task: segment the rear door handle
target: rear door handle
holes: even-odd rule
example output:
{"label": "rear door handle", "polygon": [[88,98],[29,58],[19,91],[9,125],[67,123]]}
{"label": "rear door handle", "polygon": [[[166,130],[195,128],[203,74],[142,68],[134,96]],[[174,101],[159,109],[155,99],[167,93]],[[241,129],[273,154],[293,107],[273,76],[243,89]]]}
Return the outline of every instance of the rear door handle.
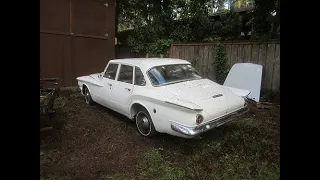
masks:
{"label": "rear door handle", "polygon": [[126,90],[131,91],[131,89],[129,88],[125,88]]}

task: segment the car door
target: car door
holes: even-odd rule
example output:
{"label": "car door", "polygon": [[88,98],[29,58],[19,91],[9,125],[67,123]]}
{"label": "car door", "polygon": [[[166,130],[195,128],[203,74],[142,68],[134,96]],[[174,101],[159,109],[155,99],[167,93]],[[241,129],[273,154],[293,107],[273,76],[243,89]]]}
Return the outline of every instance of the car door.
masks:
{"label": "car door", "polygon": [[101,104],[111,109],[113,109],[113,105],[114,106],[111,96],[112,98],[112,93],[113,87],[116,77],[119,64],[115,63],[109,63],[109,64],[105,71],[101,81],[102,81],[103,86],[100,91],[99,93],[101,97]]}
{"label": "car door", "polygon": [[114,104],[115,110],[122,114],[127,115],[128,115],[129,111],[128,112],[129,107],[130,99],[133,89],[133,70],[134,70],[133,66],[124,64],[121,64],[117,78],[117,82],[115,80],[112,86],[113,87],[112,92],[112,96],[111,98]]}

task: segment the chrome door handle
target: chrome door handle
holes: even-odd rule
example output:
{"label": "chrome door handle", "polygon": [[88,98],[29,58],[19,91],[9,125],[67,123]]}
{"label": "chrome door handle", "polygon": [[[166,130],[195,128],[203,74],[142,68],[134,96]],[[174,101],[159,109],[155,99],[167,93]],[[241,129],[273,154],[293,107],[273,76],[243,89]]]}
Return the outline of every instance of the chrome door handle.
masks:
{"label": "chrome door handle", "polygon": [[131,91],[131,89],[129,88],[125,88],[126,90]]}

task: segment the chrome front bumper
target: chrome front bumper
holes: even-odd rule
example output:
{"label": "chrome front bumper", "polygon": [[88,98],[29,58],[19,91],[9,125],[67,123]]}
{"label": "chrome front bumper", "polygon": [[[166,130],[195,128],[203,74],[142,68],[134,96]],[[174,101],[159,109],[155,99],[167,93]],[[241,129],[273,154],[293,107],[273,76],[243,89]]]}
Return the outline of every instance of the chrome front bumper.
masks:
{"label": "chrome front bumper", "polygon": [[232,120],[233,120],[233,118],[240,116],[248,112],[249,110],[247,106],[246,107],[231,113],[224,116],[205,123],[201,125],[194,127],[189,127],[173,122],[171,122],[171,126],[172,130],[173,130],[180,133],[184,135],[193,137],[217,127],[218,127]]}

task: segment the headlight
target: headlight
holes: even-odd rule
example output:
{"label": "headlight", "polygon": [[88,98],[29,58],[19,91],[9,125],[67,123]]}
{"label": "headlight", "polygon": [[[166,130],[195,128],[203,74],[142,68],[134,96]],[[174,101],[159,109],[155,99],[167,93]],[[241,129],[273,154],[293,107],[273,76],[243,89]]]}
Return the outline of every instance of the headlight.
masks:
{"label": "headlight", "polygon": [[203,117],[201,114],[198,114],[196,117],[196,123],[198,124],[202,123],[204,118]]}

